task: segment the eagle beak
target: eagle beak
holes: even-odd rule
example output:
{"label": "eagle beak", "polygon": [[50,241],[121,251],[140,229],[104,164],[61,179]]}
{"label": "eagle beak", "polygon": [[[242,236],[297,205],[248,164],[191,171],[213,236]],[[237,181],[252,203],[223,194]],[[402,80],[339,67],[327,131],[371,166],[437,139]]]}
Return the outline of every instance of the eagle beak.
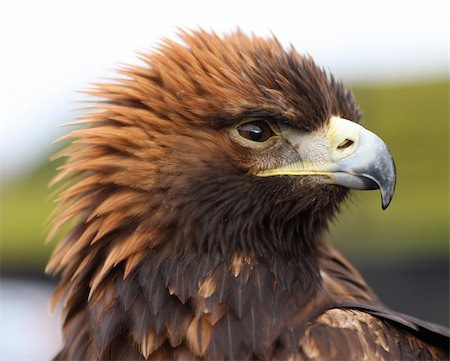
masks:
{"label": "eagle beak", "polygon": [[340,185],[348,188],[365,190],[380,189],[383,209],[387,208],[394,194],[396,179],[396,173],[394,161],[385,143],[376,135],[354,122],[338,117],[331,117],[327,127],[316,132],[305,134],[291,128],[281,129],[281,136],[292,145],[298,154],[298,160],[284,164],[277,168],[260,171],[256,175],[261,177],[287,175],[296,176],[306,175],[311,176],[318,175],[318,181],[323,183]]}

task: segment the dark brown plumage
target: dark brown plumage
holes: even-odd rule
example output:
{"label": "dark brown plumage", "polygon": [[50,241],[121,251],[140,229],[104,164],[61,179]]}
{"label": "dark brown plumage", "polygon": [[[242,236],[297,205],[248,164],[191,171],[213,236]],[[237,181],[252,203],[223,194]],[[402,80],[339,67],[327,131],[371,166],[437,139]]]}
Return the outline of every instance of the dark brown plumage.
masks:
{"label": "dark brown plumage", "polygon": [[[361,115],[351,93],[306,57],[302,57],[294,50],[285,51],[275,39],[250,38],[239,32],[223,37],[199,31],[181,34],[183,45],[166,40],[155,53],[141,56],[146,66],[125,68],[116,83],[98,86],[91,94],[104,98],[97,110],[78,122],[87,126],[66,136],[73,142],[58,155],[67,159],[53,183],[64,182],[51,239],[68,223],[70,228],[58,245],[48,265],[48,272],[61,275],[61,281],[53,299],[54,304],[64,298],[64,346],[55,359],[260,359],[339,360],[444,359],[448,357],[448,330],[388,310],[343,257],[336,252],[323,237],[329,219],[334,216],[349,189],[336,184],[327,184],[328,174],[277,175],[266,173],[296,159],[306,146],[294,144],[290,139],[317,139],[308,137],[330,127],[334,116],[360,122]],[[354,145],[350,137],[336,148],[345,151]],[[259,142],[261,130],[269,134],[268,142]],[[384,207],[389,203],[393,187],[383,199]],[[373,188],[375,183],[366,179],[362,188]]]}

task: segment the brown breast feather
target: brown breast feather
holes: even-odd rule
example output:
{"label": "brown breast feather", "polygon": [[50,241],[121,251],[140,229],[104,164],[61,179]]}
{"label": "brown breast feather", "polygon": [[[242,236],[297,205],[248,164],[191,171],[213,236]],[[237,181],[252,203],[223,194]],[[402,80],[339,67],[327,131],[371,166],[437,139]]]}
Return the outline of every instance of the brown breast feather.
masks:
{"label": "brown breast feather", "polygon": [[[415,323],[391,312],[380,303],[355,270],[331,247],[326,246],[322,251],[320,266],[323,281],[318,288],[303,288],[298,278],[287,276],[293,272],[289,265],[281,262],[270,268],[257,263],[254,258],[234,255],[229,261],[200,257],[197,263],[177,262],[173,259],[163,259],[156,255],[146,256],[138,268],[124,278],[124,267],[119,266],[113,269],[97,287],[87,302],[88,290],[79,290],[66,301],[68,313],[64,328],[66,345],[56,359],[249,359],[348,360],[445,359],[443,346],[429,344],[418,337],[419,332],[413,329]],[[394,322],[385,316],[390,314]]]}

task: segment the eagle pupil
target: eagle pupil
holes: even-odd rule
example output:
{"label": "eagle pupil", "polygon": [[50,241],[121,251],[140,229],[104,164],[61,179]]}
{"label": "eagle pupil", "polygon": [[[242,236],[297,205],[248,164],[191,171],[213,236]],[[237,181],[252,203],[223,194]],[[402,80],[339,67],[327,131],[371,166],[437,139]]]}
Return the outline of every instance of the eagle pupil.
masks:
{"label": "eagle pupil", "polygon": [[240,135],[245,138],[252,141],[259,142],[263,142],[271,138],[274,134],[271,128],[267,123],[260,121],[254,121],[240,125],[237,129]]}

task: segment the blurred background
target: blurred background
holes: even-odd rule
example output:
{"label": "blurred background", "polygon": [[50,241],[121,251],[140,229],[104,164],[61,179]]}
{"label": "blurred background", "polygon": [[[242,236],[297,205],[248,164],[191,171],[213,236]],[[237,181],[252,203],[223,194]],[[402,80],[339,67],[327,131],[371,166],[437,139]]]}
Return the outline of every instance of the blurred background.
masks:
{"label": "blurred background", "polygon": [[57,164],[49,163],[49,156],[57,150],[51,141],[69,130],[56,127],[77,117],[84,98],[78,91],[114,75],[114,68],[123,63],[137,63],[135,52],[152,50],[163,36],[176,39],[177,27],[213,29],[218,32],[230,32],[239,26],[242,30],[264,36],[276,35],[284,45],[293,44],[300,53],[307,53],[351,87],[364,113],[365,126],[382,137],[389,146],[397,164],[398,180],[396,194],[387,211],[381,211],[380,196],[377,192],[355,192],[331,226],[330,239],[354,263],[385,302],[396,310],[447,326],[449,322],[449,68],[449,9],[447,0],[405,1],[325,1],[210,1],[68,0],[12,1],[0,0],[0,120],[1,124],[0,181],[0,246],[0,359],[48,360],[56,351],[61,341],[59,311],[50,313],[46,305],[56,281],[44,276],[43,269],[55,244],[44,245],[44,224],[53,206],[47,186]]}

